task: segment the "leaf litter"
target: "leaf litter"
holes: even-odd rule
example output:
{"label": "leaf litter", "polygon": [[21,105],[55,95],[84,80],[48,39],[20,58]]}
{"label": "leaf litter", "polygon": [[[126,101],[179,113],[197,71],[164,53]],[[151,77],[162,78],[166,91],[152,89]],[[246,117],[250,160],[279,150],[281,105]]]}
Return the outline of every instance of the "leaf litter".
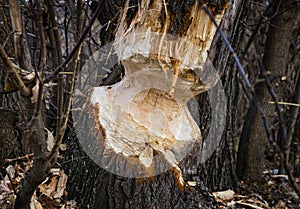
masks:
{"label": "leaf litter", "polygon": [[[30,209],[42,209],[46,208],[57,209],[72,209],[76,208],[76,201],[68,201],[67,198],[66,184],[68,179],[67,175],[59,168],[52,168],[50,173],[46,179],[43,183],[39,185],[32,197],[30,205]],[[1,173],[0,186],[0,208],[5,209],[9,209],[13,208],[16,196],[16,192],[20,188],[26,173],[31,169],[33,162],[33,154],[28,154],[28,155],[21,157],[10,159],[6,159],[5,161],[7,164],[5,170],[6,175],[4,177]]]}

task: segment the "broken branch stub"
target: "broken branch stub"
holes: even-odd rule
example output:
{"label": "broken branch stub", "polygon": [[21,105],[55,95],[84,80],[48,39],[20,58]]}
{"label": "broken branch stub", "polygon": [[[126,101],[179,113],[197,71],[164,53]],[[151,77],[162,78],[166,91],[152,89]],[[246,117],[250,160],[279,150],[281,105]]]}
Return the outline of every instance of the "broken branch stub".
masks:
{"label": "broken branch stub", "polygon": [[[125,70],[125,77],[119,82],[110,86],[99,86],[99,72],[90,71],[88,64],[82,69],[80,81],[76,85],[80,92],[87,96],[82,100],[74,98],[74,108],[73,115],[77,134],[83,147],[90,157],[103,168],[111,172],[122,176],[139,178],[157,175],[173,167],[180,170],[178,164],[191,150],[196,141],[201,144],[201,134],[199,128],[193,119],[187,107],[187,102],[193,97],[213,87],[220,80],[216,71],[208,65],[207,54],[216,30],[197,1],[191,6],[188,19],[191,23],[182,38],[166,34],[169,24],[168,13],[164,25],[159,20],[164,10],[159,2],[152,3],[145,1],[140,8],[129,25],[122,17],[116,32],[116,37],[115,41],[101,48],[98,52],[94,53],[91,59],[96,60],[99,68],[110,69],[117,63],[121,63]],[[223,12],[216,14],[216,19],[220,22]],[[126,7],[123,14],[126,15]],[[82,111],[75,107],[81,107]]]}

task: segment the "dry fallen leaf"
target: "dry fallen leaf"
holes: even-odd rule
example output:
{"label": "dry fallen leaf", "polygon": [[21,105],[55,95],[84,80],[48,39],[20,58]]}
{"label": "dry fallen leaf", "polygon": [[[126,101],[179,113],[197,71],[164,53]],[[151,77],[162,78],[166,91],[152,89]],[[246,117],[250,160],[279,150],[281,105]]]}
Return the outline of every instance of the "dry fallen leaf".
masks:
{"label": "dry fallen leaf", "polygon": [[66,188],[67,179],[68,179],[67,175],[61,171],[60,173],[60,177],[58,181],[57,188],[55,193],[53,193],[53,198],[61,198],[64,194],[64,192]]}
{"label": "dry fallen leaf", "polygon": [[[11,177],[10,178],[14,178],[15,177],[15,173],[16,171],[14,166],[10,165],[6,168],[6,170],[7,174]],[[9,180],[9,178],[5,178],[7,180]]]}
{"label": "dry fallen leaf", "polygon": [[65,151],[66,151],[67,147],[67,144],[60,144],[60,150]]}
{"label": "dry fallen leaf", "polygon": [[286,209],[287,208],[286,203],[281,200],[280,200],[276,206],[276,209]]}
{"label": "dry fallen leaf", "polygon": [[229,190],[217,192],[213,192],[214,197],[217,198],[224,200],[229,200],[233,199],[235,193],[234,192],[234,191],[229,189]]}
{"label": "dry fallen leaf", "polygon": [[39,195],[38,200],[43,204],[41,205],[46,206],[48,207],[49,205],[57,207],[57,206],[61,205],[61,199],[65,192],[67,180],[67,176],[64,172],[57,168],[53,168],[55,169],[51,169],[52,176],[48,177],[38,188],[39,188],[40,197]]}
{"label": "dry fallen leaf", "polygon": [[35,192],[31,199],[30,208],[31,209],[43,209],[42,205],[41,204],[41,203],[36,200],[36,194]]}
{"label": "dry fallen leaf", "polygon": [[0,194],[5,193],[10,193],[11,191],[11,190],[8,185],[6,181],[2,180],[0,182]]}
{"label": "dry fallen leaf", "polygon": [[72,201],[69,201],[63,205],[60,209],[73,209],[77,208],[77,204],[74,200],[70,200]]}
{"label": "dry fallen leaf", "polygon": [[54,146],[54,142],[55,140],[53,134],[54,133],[50,131],[46,128],[44,128],[47,132],[47,150],[50,152]]}

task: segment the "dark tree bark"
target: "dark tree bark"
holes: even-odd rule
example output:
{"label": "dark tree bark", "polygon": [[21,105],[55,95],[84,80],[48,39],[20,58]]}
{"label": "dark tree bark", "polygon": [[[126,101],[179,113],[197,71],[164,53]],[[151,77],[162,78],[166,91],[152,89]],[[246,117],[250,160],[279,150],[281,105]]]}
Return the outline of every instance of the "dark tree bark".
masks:
{"label": "dark tree bark", "polygon": [[[229,188],[237,188],[238,183],[235,170],[236,168],[236,154],[234,150],[234,146],[235,140],[238,135],[238,130],[237,117],[239,117],[239,113],[237,111],[237,104],[239,92],[240,91],[238,73],[233,60],[231,57],[227,48],[223,43],[221,37],[217,34],[211,49],[211,56],[214,60],[214,64],[217,68],[221,75],[223,85],[227,100],[226,119],[226,123],[224,132],[216,150],[210,158],[197,169],[197,174],[207,187],[214,191],[218,191],[225,190]],[[238,51],[240,50],[240,42],[243,38],[244,26],[241,21],[247,10],[247,1],[240,2],[230,1],[233,5],[229,7],[222,23],[222,29],[225,33],[235,49]],[[203,137],[206,138],[210,128],[209,124],[211,119],[210,112],[210,106],[208,103],[208,94],[200,94],[199,103],[200,108],[199,113],[201,133],[205,136]],[[234,6],[236,10],[229,9]]]}
{"label": "dark tree bark", "polygon": [[[229,54],[219,35],[218,34],[210,52],[211,59],[221,75],[227,98],[227,110],[226,127],[220,142],[212,157],[201,166],[198,166],[201,156],[199,152],[199,148],[190,153],[180,164],[185,181],[191,180],[197,182],[197,186],[182,191],[178,188],[172,170],[165,173],[149,179],[131,179],[117,176],[112,174],[97,166],[83,151],[73,130],[69,131],[67,139],[69,146],[66,154],[67,162],[65,165],[65,169],[69,176],[68,187],[68,198],[71,199],[75,198],[78,203],[80,208],[200,208],[216,208],[215,201],[208,195],[206,187],[216,190],[236,187],[237,183],[235,172],[235,156],[233,148],[233,143],[235,132],[235,104],[238,87],[236,77],[236,71],[233,67],[233,63],[230,58]],[[210,105],[208,100],[208,96],[199,96],[197,100],[191,101],[189,105],[194,118],[200,122],[201,131],[203,136],[208,135],[210,119]],[[237,24],[243,8],[238,1],[230,1],[229,7],[226,11],[225,17],[222,23],[224,30],[232,41],[240,36],[237,31]],[[190,6],[193,5],[194,1],[177,1],[167,2],[169,10],[176,14],[172,20],[172,26],[169,32],[172,34],[178,34],[178,31],[184,29],[184,18]],[[111,10],[107,10],[99,18],[104,24],[115,15],[112,8],[113,2],[109,1],[106,6]],[[113,32],[108,35],[109,31],[114,31],[117,22],[112,22],[112,28],[107,31],[103,31],[102,38],[102,43],[109,42],[114,35]],[[135,2],[130,1],[130,12],[127,13],[133,17],[137,9]],[[224,1],[214,1],[222,8],[224,5]],[[200,107],[201,110],[195,108],[195,105]],[[115,5],[120,5],[118,0]]]}
{"label": "dark tree bark", "polygon": [[19,149],[18,148],[17,136],[15,128],[17,121],[17,114],[13,111],[12,110],[0,109],[0,119],[1,117],[0,126],[0,145],[1,143],[0,152],[0,164],[4,165],[4,159],[10,157],[14,157],[17,153]]}
{"label": "dark tree bark", "polygon": [[[279,101],[284,99],[284,82],[282,82],[282,78],[286,75],[286,69],[288,62],[289,49],[295,24],[299,14],[299,8],[297,5],[296,1],[291,0],[289,1],[276,1],[276,5],[273,9],[274,18],[272,18],[270,23],[264,50],[263,63],[266,70],[271,72],[270,80],[278,96]],[[249,109],[245,119],[244,125],[239,145],[237,168],[237,174],[240,178],[255,181],[261,181],[264,168],[264,155],[267,138],[262,121],[261,116],[257,110],[254,101],[251,101]],[[265,82],[260,82],[255,87],[255,92],[266,113],[271,124],[275,124],[277,121],[273,119],[276,118],[274,105],[267,103],[272,100]],[[272,131],[278,133],[273,135],[274,139],[283,144],[287,142],[281,141],[281,130],[277,129]],[[257,54],[261,54],[258,50]],[[259,72],[262,74],[267,72]]]}
{"label": "dark tree bark", "polygon": [[[10,60],[10,56],[14,57],[14,61],[21,69],[25,69],[29,72],[33,72],[33,68],[30,50],[27,40],[27,34],[23,22],[20,2],[16,0],[8,1],[9,5],[9,10],[12,32],[13,30],[13,48],[8,55],[4,48],[8,46],[1,46],[1,61],[3,61],[4,70],[11,80],[8,81],[15,85],[15,91],[20,90],[21,93],[18,96],[19,113],[22,117],[23,127],[23,134],[21,144],[25,145],[22,149],[26,148],[25,152],[29,151],[26,146],[30,143],[30,147],[34,154],[34,160],[32,168],[28,175],[26,175],[21,187],[17,192],[14,208],[22,209],[22,208],[26,209],[30,208],[30,204],[32,196],[38,185],[44,181],[50,169],[50,165],[47,161],[47,148],[42,111],[35,108],[35,102],[31,101],[33,94],[32,89],[34,85],[34,81],[25,85],[21,77],[20,78],[21,72],[17,72],[13,62]],[[11,138],[13,144],[15,139]],[[5,17],[5,12],[1,14]],[[31,121],[31,125],[27,125]]]}

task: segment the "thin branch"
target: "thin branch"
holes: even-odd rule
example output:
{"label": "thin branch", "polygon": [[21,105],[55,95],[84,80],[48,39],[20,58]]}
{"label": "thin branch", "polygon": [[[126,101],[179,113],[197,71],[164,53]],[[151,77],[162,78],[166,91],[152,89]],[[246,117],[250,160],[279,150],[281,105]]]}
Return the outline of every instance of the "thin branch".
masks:
{"label": "thin branch", "polygon": [[271,133],[269,124],[267,118],[263,109],[260,103],[255,94],[254,89],[251,84],[240,61],[238,57],[230,43],[226,36],[223,32],[214,18],[212,14],[208,8],[204,3],[202,7],[203,9],[209,17],[217,29],[222,38],[232,55],[235,61],[237,68],[242,76],[243,79],[247,88],[250,90],[252,98],[255,104],[257,109],[261,115],[263,120],[263,122],[267,136],[269,140],[269,141],[273,141],[273,139]]}
{"label": "thin branch", "polygon": [[[300,103],[299,101],[299,103],[295,103],[285,102],[278,102],[278,104],[292,106],[296,107],[300,107]],[[299,90],[294,92],[298,93],[296,94],[299,95],[300,95],[300,87],[299,89],[298,87]],[[275,102],[269,101],[267,102],[270,104],[275,104]],[[297,114],[291,114],[294,116],[295,115],[297,118]],[[298,97],[296,98],[300,98],[300,97],[300,96],[296,96]],[[300,99],[297,99],[299,100],[300,101],[300,100]]]}
{"label": "thin branch", "polygon": [[44,68],[46,65],[47,56],[46,47],[46,40],[44,31],[43,16],[41,7],[40,2],[39,0],[36,1],[38,13],[38,21],[40,37],[41,41],[42,51],[42,64],[40,70],[41,80],[37,71],[36,75],[38,79],[38,97],[35,108],[34,113],[32,117],[32,119],[29,124],[33,124],[35,120],[38,116],[40,111],[41,103],[43,95],[43,89],[44,85],[42,81],[42,79],[44,75]]}
{"label": "thin branch", "polygon": [[17,87],[21,92],[24,96],[29,96],[31,95],[31,91],[27,88],[19,75],[16,71],[13,65],[13,64],[6,53],[1,44],[0,46],[0,56],[2,59],[7,68],[3,68],[10,74],[13,81]]}
{"label": "thin branch", "polygon": [[[284,103],[286,104],[294,106],[294,107],[291,108],[291,121],[288,128],[288,135],[287,144],[286,144],[288,151],[290,148],[290,144],[291,146],[292,139],[294,135],[295,127],[296,127],[297,117],[299,113],[300,105],[300,76],[298,76],[298,79],[295,91],[295,103]],[[289,158],[289,156],[287,156],[287,161]],[[289,151],[288,152],[289,154]]]}
{"label": "thin branch", "polygon": [[[61,42],[60,35],[58,31],[59,27],[58,28],[57,20],[55,14],[55,10],[53,2],[53,0],[46,0],[45,2],[47,7],[48,7],[50,23],[51,23],[51,29],[52,35],[51,33],[52,43],[50,44],[55,44],[55,46],[54,48],[56,52],[54,52],[55,54],[56,59],[55,62],[55,67],[59,66],[62,62]],[[54,37],[54,41],[53,39]]]}
{"label": "thin branch", "polygon": [[106,1],[107,0],[102,0],[98,5],[98,6],[91,20],[83,32],[81,36],[70,53],[68,57],[64,60],[64,62],[59,65],[52,74],[45,78],[44,83],[47,83],[57,76],[60,71],[71,61],[73,57],[80,47],[85,38],[91,29],[93,24],[99,15],[103,8],[103,6]]}
{"label": "thin branch", "polygon": [[12,29],[14,33],[14,44],[15,56],[17,64],[22,68],[26,69],[26,70],[31,72],[32,71],[32,67],[31,56],[27,41],[25,37],[25,33],[23,28],[21,15],[22,13],[20,7],[20,2],[17,0],[10,0],[9,3],[9,8],[12,25]]}
{"label": "thin branch", "polygon": [[56,22],[54,9],[53,2],[52,0],[46,0],[45,3],[46,7],[48,8],[49,22],[48,22],[46,27],[48,28],[47,33],[49,41],[49,44],[51,47],[50,51],[51,55],[51,60],[53,64],[54,67],[56,67],[60,65],[62,61],[61,44],[61,42],[59,38],[57,22]]}
{"label": "thin branch", "polygon": [[253,41],[260,27],[263,22],[263,21],[266,16],[270,16],[274,6],[275,0],[273,0],[268,6],[261,17],[250,37],[241,55],[241,60],[243,60],[248,50],[251,45],[251,44]]}
{"label": "thin branch", "polygon": [[19,39],[22,33],[21,15],[18,1],[16,0],[12,0],[8,2],[10,3],[9,4],[10,14],[12,25],[14,36],[14,44],[15,56],[18,57],[19,57]]}
{"label": "thin branch", "polygon": [[[72,74],[69,81],[68,86],[66,93],[66,97],[65,108],[63,114],[61,123],[57,130],[59,130],[56,138],[56,142],[47,158],[50,162],[52,166],[55,163],[57,154],[59,150],[60,145],[63,139],[64,134],[67,126],[69,114],[71,108],[72,96],[74,88],[76,72],[77,70],[77,65],[79,58],[82,44],[80,46],[74,55],[72,65]],[[78,38],[77,36],[76,39],[79,39],[79,34],[81,34],[82,28],[82,1],[80,0],[77,3],[77,20],[76,24],[77,28],[76,34],[78,34]]]}
{"label": "thin branch", "polygon": [[10,37],[14,32],[12,30],[8,35],[3,44],[3,47],[5,47],[7,42],[9,41]]}
{"label": "thin branch", "polygon": [[[275,107],[278,114],[279,122],[282,132],[282,138],[286,143],[288,138],[287,133],[286,123],[285,121],[279,104],[278,103],[278,99],[268,76],[261,57],[257,57],[257,60],[259,67],[263,73],[268,90],[271,96],[275,103]],[[281,148],[278,146],[277,142],[273,142],[280,155],[283,162],[286,173],[288,175],[288,179],[294,190],[299,194],[300,194],[300,189],[296,182],[296,181],[293,174],[290,169],[290,166],[287,159],[288,153],[288,147],[285,146]]]}
{"label": "thin branch", "polygon": [[[51,28],[51,30],[49,30],[49,37],[51,45],[53,44],[53,50],[51,51],[53,59],[53,62],[55,67],[59,66],[62,62],[61,42],[59,37],[58,28],[58,24],[55,15],[55,10],[53,0],[48,0],[46,1],[49,12],[49,16]],[[56,120],[56,133],[58,133],[61,126],[62,117],[63,109],[63,97],[65,85],[64,80],[62,75],[59,75],[57,81],[58,85],[53,88],[53,90],[57,92],[56,95],[57,95],[56,100],[57,111],[56,112],[57,119]],[[61,69],[64,70],[64,67]]]}
{"label": "thin branch", "polygon": [[28,161],[29,159],[34,157],[34,154],[27,154],[27,155],[15,158],[8,158],[4,160],[5,162],[10,163],[12,162],[21,160]]}
{"label": "thin branch", "polygon": [[278,114],[280,124],[282,131],[282,136],[285,141],[287,140],[287,134],[286,123],[282,113],[281,110],[280,106],[278,102],[278,98],[275,92],[274,91],[273,87],[269,78],[268,77],[267,73],[265,68],[261,57],[257,57],[256,60],[257,58],[258,65],[260,69],[265,80],[265,82],[267,86],[269,92],[272,98],[275,103],[275,107]]}
{"label": "thin branch", "polygon": [[64,98],[64,92],[65,84],[64,80],[63,75],[59,74],[58,79],[57,99],[57,110],[56,112],[57,114],[56,129],[57,132],[58,134],[61,127],[63,114]]}

